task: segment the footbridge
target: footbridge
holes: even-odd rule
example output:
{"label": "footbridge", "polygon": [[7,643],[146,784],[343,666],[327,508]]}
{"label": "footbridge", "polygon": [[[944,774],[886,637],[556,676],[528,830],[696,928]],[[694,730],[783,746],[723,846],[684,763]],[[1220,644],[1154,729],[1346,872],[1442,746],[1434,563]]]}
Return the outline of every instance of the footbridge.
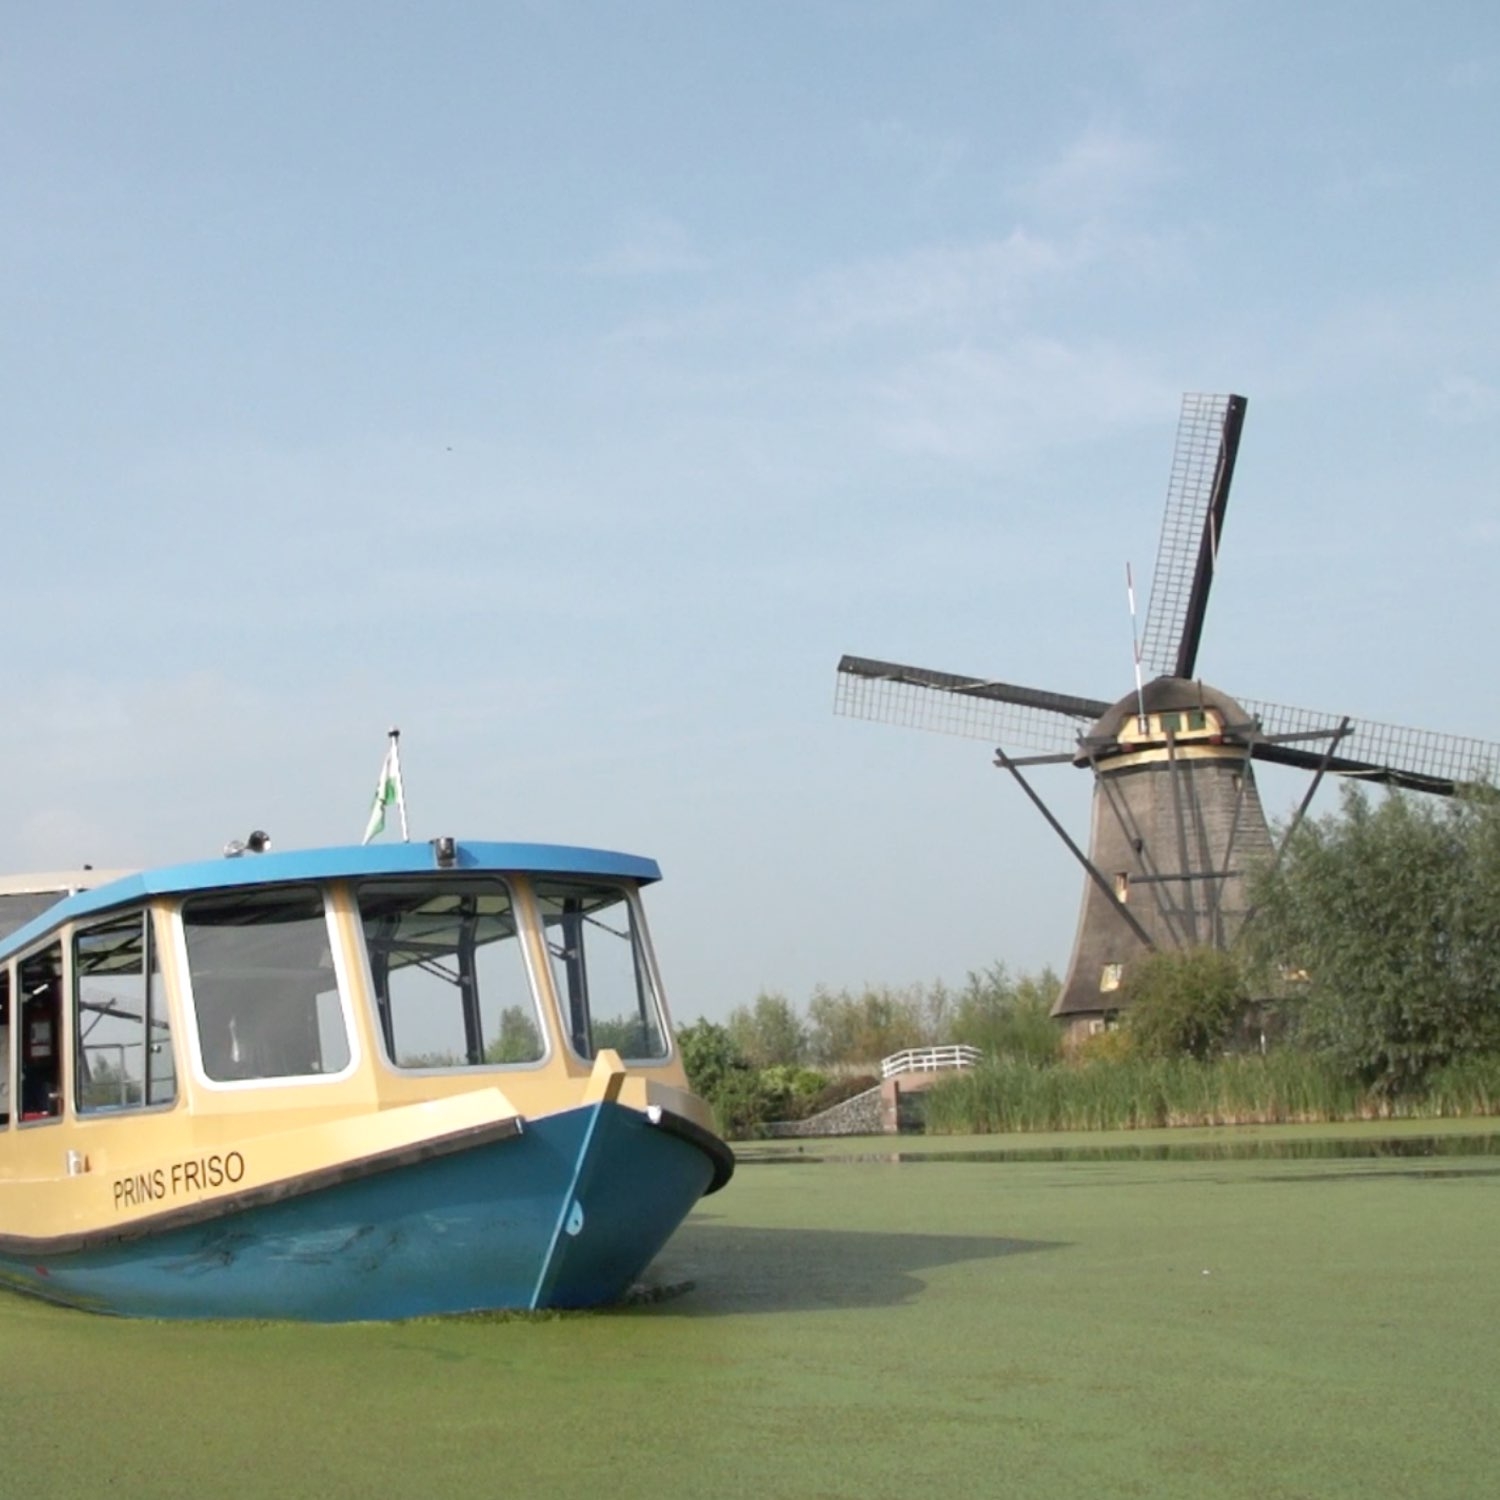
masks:
{"label": "footbridge", "polygon": [[920,1106],[911,1098],[960,1071],[982,1063],[984,1055],[979,1048],[961,1045],[946,1045],[902,1050],[881,1060],[881,1083],[808,1119],[766,1125],[765,1133],[773,1138],[889,1134],[922,1129]]}

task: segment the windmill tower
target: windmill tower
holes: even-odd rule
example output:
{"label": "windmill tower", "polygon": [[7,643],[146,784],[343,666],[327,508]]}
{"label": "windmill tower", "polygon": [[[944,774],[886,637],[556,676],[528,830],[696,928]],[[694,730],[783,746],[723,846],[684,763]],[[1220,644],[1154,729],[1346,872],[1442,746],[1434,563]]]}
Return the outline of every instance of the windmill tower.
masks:
{"label": "windmill tower", "polygon": [[[1081,864],[1087,876],[1071,959],[1053,1015],[1080,1032],[1098,1028],[1120,1009],[1120,990],[1132,964],[1152,950],[1232,944],[1248,913],[1246,876],[1273,848],[1253,771],[1257,759],[1305,769],[1313,776],[1292,823],[1300,820],[1325,773],[1340,774],[1442,795],[1500,765],[1500,745],[1231,697],[1195,678],[1197,658],[1247,403],[1243,397],[1190,394],[1184,398],[1146,624],[1137,651],[1136,687],[1115,703],[854,656],[841,658],[836,679],[836,713],[981,738],[997,743],[996,764],[1011,774]],[[1094,781],[1090,844],[1083,852],[1024,775],[1026,768],[1061,761],[1091,771]]]}

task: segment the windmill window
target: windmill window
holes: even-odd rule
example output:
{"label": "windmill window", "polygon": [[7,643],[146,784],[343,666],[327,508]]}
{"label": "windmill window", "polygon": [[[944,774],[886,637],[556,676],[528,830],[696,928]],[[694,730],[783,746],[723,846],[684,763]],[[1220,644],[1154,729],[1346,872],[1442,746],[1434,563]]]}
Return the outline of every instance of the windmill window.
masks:
{"label": "windmill window", "polygon": [[1189,712],[1188,719],[1188,729],[1193,730],[1204,730],[1208,727],[1206,713],[1201,710]]}
{"label": "windmill window", "polygon": [[1128,900],[1129,884],[1129,877],[1128,872],[1117,872],[1114,878],[1114,895],[1119,902],[1124,903]]}
{"label": "windmill window", "polygon": [[1182,727],[1182,716],[1178,713],[1165,713],[1160,716],[1161,727],[1164,732],[1178,732]]}
{"label": "windmill window", "polygon": [[1100,992],[1111,992],[1117,990],[1121,985],[1123,965],[1117,962],[1105,964],[1102,970],[1100,984]]}

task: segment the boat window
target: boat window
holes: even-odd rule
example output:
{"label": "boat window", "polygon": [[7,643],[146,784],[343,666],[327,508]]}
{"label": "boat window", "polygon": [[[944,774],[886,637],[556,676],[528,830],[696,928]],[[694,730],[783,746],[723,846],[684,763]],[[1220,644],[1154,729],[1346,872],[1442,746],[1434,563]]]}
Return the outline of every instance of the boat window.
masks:
{"label": "boat window", "polygon": [[510,890],[497,880],[443,878],[440,884],[429,881],[373,881],[358,888],[358,901],[370,963],[372,982],[387,1058],[401,1068],[450,1068],[511,1066],[536,1063],[546,1055],[545,1035],[519,939]]}
{"label": "boat window", "polygon": [[17,1108],[21,1123],[58,1119],[62,1111],[62,947],[59,941],[22,959],[18,966]]}
{"label": "boat window", "polygon": [[74,1090],[79,1113],[169,1105],[176,1099],[176,1072],[163,984],[147,912],[136,909],[77,932],[74,937],[75,1035],[76,1045]]}
{"label": "boat window", "polygon": [[642,1061],[665,1058],[668,1053],[665,1029],[632,899],[623,886],[559,880],[538,880],[535,888],[543,919],[547,946],[571,1048],[586,1060],[605,1048],[616,1050],[623,1059]]}
{"label": "boat window", "polygon": [[10,1119],[11,1075],[12,1067],[10,1053],[10,996],[11,988],[9,967],[0,969],[0,1127],[8,1126]]}
{"label": "boat window", "polygon": [[321,891],[310,887],[264,887],[246,891],[218,892],[186,900],[182,914],[200,1053],[206,1077],[215,1081],[296,1077],[338,1073],[349,1065],[351,1054]]}

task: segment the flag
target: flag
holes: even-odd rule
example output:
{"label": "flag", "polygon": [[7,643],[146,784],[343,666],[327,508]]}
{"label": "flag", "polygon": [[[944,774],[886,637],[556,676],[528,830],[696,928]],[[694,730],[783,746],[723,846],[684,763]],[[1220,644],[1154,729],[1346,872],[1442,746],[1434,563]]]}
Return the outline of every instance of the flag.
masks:
{"label": "flag", "polygon": [[367,844],[384,830],[387,809],[394,804],[399,814],[403,841],[409,841],[407,819],[399,757],[399,731],[394,729],[390,731],[388,747],[380,771],[379,778],[362,842]]}

